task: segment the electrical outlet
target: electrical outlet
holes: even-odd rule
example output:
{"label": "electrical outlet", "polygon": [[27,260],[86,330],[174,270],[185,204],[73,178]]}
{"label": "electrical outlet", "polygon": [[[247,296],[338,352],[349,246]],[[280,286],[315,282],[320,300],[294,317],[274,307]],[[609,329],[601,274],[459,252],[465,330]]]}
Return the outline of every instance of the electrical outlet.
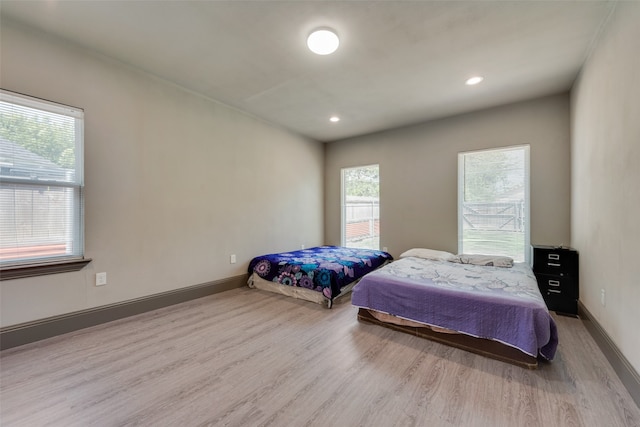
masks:
{"label": "electrical outlet", "polygon": [[387,252],[388,252],[388,248],[386,246],[382,248],[382,251]]}
{"label": "electrical outlet", "polygon": [[602,306],[606,306],[605,294],[605,290],[603,289],[601,289],[601,304]]}
{"label": "electrical outlet", "polygon": [[235,264],[236,262],[236,256],[235,254],[231,254],[230,257],[230,262],[231,264]]}
{"label": "electrical outlet", "polygon": [[106,272],[96,273],[96,280],[95,285],[98,286],[102,286],[107,284],[107,274]]}
{"label": "electrical outlet", "polygon": [[301,249],[305,249],[305,245],[303,244],[301,244]]}

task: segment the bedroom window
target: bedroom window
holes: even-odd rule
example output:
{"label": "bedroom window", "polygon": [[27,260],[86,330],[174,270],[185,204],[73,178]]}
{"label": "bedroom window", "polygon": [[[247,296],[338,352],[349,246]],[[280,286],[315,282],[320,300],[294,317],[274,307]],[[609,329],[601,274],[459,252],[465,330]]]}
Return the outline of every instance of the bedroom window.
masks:
{"label": "bedroom window", "polygon": [[529,214],[529,145],[461,153],[458,156],[458,249],[460,253],[510,256],[517,262],[529,262],[530,225]]}
{"label": "bedroom window", "polygon": [[379,165],[370,165],[359,167],[342,169],[342,222],[341,245],[346,247],[372,249],[379,250],[380,227],[379,222]]}
{"label": "bedroom window", "polygon": [[[58,272],[53,265],[83,263],[83,110],[2,90],[0,96],[0,263],[3,279],[14,278],[11,273],[20,267],[22,277]],[[37,267],[47,264],[46,271],[36,272],[37,268],[27,271],[30,267]],[[74,270],[66,266],[68,272]]]}

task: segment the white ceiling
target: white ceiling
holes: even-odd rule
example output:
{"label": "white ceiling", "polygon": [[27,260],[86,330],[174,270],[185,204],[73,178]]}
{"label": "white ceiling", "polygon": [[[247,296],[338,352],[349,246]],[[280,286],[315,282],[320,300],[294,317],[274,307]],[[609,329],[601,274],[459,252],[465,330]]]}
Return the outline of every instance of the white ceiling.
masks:
{"label": "white ceiling", "polygon": [[[225,1],[58,1],[54,0],[26,1],[2,0],[1,17],[18,21],[92,49],[211,98],[320,141],[330,141],[569,90],[615,1]],[[330,56],[317,56],[306,48],[306,36],[317,27],[333,27],[342,39],[339,50]],[[478,74],[485,77],[484,83],[471,87],[463,83],[468,77]],[[335,113],[342,121],[333,124],[327,119]]]}

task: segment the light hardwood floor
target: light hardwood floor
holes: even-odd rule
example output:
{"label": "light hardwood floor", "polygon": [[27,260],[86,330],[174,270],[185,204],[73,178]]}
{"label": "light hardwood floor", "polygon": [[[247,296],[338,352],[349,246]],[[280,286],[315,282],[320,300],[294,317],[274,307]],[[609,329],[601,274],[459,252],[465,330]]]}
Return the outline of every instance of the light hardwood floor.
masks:
{"label": "light hardwood floor", "polygon": [[1,352],[0,356],[0,425],[5,426],[204,426],[539,426],[640,426],[640,412],[580,320],[556,315],[561,343],[555,360],[534,371],[527,370],[388,329],[356,321],[356,309],[347,302],[338,304],[332,309],[262,291],[241,288]]}

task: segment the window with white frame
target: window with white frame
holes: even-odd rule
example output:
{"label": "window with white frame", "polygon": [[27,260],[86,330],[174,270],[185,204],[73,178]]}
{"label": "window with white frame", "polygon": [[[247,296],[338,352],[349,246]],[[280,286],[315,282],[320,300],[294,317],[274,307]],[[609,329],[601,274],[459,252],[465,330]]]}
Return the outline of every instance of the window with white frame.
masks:
{"label": "window with white frame", "polygon": [[458,248],[460,253],[510,256],[517,262],[529,262],[530,227],[529,188],[529,145],[459,153],[458,158]]}
{"label": "window with white frame", "polygon": [[342,221],[341,246],[379,250],[380,225],[379,206],[379,165],[370,165],[360,167],[346,168],[342,169],[342,203]]}
{"label": "window with white frame", "polygon": [[82,259],[84,254],[83,185],[83,156],[84,112],[80,109],[3,90],[0,93],[0,267],[70,261]]}

